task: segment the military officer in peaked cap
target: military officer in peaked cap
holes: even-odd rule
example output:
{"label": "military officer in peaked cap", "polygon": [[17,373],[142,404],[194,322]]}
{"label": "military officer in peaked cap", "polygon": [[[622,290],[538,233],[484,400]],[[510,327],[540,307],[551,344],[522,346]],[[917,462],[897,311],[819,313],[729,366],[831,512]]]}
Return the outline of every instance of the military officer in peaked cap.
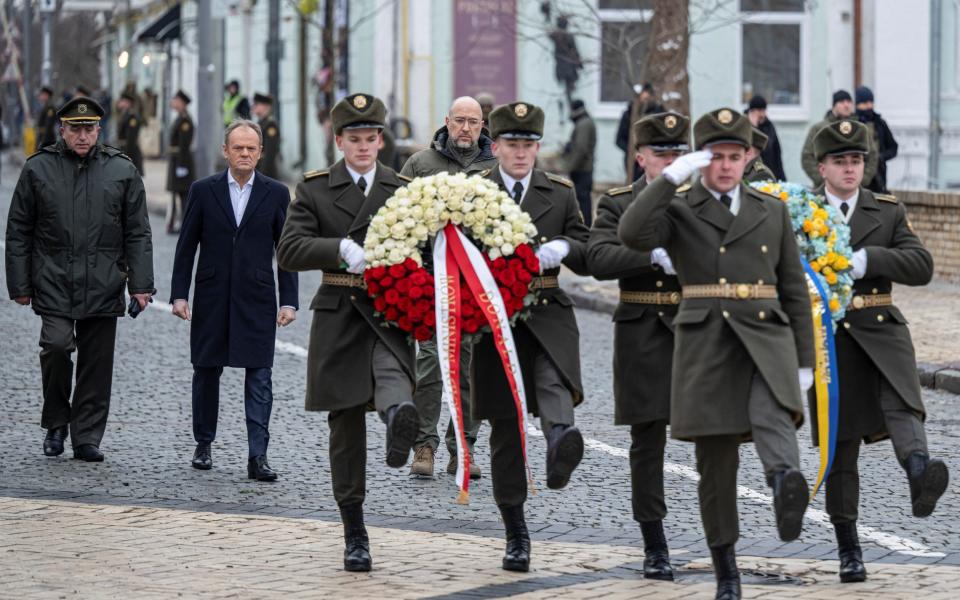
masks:
{"label": "military officer in peaked cap", "polygon": [[143,176],[143,157],[138,140],[142,119],[135,111],[136,97],[128,92],[123,92],[118,103],[121,114],[117,129],[118,144],[127,156],[131,158],[141,176]]}
{"label": "military officer in peaked cap", "polygon": [[387,111],[381,100],[366,94],[353,94],[338,102],[331,111],[332,125],[343,157],[328,170],[307,172],[297,188],[277,251],[279,267],[289,271],[323,270],[322,284],[310,304],[313,315],[307,361],[306,410],[329,411],[329,452],[334,495],[339,507],[345,531],[344,568],[349,571],[370,571],[371,565],[368,536],[362,519],[366,486],[366,415],[368,403],[372,403],[387,426],[387,465],[397,469],[406,463],[419,426],[419,415],[411,399],[415,380],[415,354],[402,329],[383,327],[364,288],[363,274],[366,264],[362,246],[370,219],[395,191],[410,181],[376,160]]}
{"label": "military officer in peaked cap", "polygon": [[38,92],[38,99],[42,105],[37,118],[37,139],[36,148],[39,150],[46,146],[57,143],[57,128],[59,121],[56,114],[57,110],[53,100],[54,93],[53,89],[48,86],[42,86]]}
{"label": "military officer in peaked cap", "polygon": [[263,136],[263,152],[257,168],[263,174],[274,179],[278,179],[278,164],[280,149],[280,135],[279,126],[273,112],[274,99],[270,94],[255,93],[252,111],[256,117],[261,128]]}
{"label": "military officer in peaked cap", "polygon": [[[820,191],[850,226],[853,257],[854,294],[836,334],[836,354],[839,371],[840,408],[835,456],[826,483],[826,509],[835,528],[840,560],[839,576],[842,582],[864,581],[866,574],[856,528],[859,497],[858,458],[861,440],[868,443],[890,438],[894,451],[908,478],[913,514],[918,517],[928,517],[948,485],[948,469],[943,461],[930,458],[924,426],[925,410],[922,402],[914,349],[905,319],[892,300],[893,283],[916,286],[928,284],[933,274],[933,259],[912,229],[904,206],[892,196],[876,193],[863,187],[865,156],[870,148],[869,130],[863,123],[845,119],[830,123],[814,136],[814,150],[824,185]],[[814,408],[814,440],[820,425]]]}
{"label": "military officer in peaked cap", "polygon": [[[695,152],[678,158],[640,193],[621,218],[619,233],[626,246],[645,253],[663,247],[671,257],[681,285],[682,300],[675,320],[675,346],[671,396],[671,436],[695,441],[700,509],[717,579],[717,599],[740,598],[740,584],[733,547],[738,538],[737,494],[738,444],[752,438],[773,491],[777,530],[785,542],[799,537],[808,498],[808,486],[799,469],[799,452],[795,430],[803,421],[801,395],[813,382],[812,320],[806,281],[785,203],[742,184],[746,150],[753,142],[750,121],[733,109],[722,108],[703,115],[694,126]],[[699,168],[702,174],[696,184],[679,186]]]}
{"label": "military officer in peaked cap", "polygon": [[166,228],[168,233],[179,233],[179,222],[182,217],[188,192],[196,177],[194,159],[191,148],[194,134],[194,124],[187,108],[192,99],[184,92],[179,89],[169,103],[178,116],[171,126],[168,150],[169,157],[168,162],[167,191],[172,192],[171,201],[167,211]]}
{"label": "military officer in peaked cap", "polygon": [[[529,410],[539,417],[547,444],[547,486],[552,489],[564,488],[583,455],[583,438],[574,424],[574,407],[583,400],[579,355],[579,334],[571,300],[559,286],[558,277],[561,264],[578,273],[586,274],[585,248],[589,234],[579,210],[572,181],[534,168],[544,125],[544,114],[541,108],[525,102],[515,102],[495,108],[490,114],[490,131],[499,165],[485,172],[485,176],[499,185],[529,214],[538,231],[538,251],[542,275],[533,281],[540,297],[528,320],[518,321],[513,330]],[[475,418],[490,419],[493,494],[504,520],[507,542],[502,564],[506,570],[525,571],[529,569],[530,542],[523,511],[527,493],[527,481],[514,401],[491,335],[486,334],[475,344],[471,363],[470,384],[472,407]]]}
{"label": "military officer in peaked cap", "polygon": [[689,118],[676,113],[666,112],[646,116],[634,124],[637,163],[644,173],[633,185],[613,189],[601,198],[588,243],[587,262],[590,273],[599,280],[619,279],[620,299],[613,317],[615,322],[613,375],[616,424],[631,426],[630,462],[634,519],[640,524],[645,546],[644,577],[672,580],[673,574],[662,521],[667,511],[664,496],[663,467],[666,432],[670,411],[670,388],[667,374],[671,372],[673,351],[673,320],[680,302],[680,285],[666,252],[662,247],[649,252],[638,252],[624,246],[617,232],[622,215],[640,192],[668,166],[689,149]]}
{"label": "military officer in peaked cap", "polygon": [[776,181],[777,177],[769,167],[762,161],[761,154],[766,147],[768,142],[768,136],[758,129],[754,127],[752,130],[751,147],[747,150],[748,163],[744,171],[744,181],[748,182],[761,181]]}

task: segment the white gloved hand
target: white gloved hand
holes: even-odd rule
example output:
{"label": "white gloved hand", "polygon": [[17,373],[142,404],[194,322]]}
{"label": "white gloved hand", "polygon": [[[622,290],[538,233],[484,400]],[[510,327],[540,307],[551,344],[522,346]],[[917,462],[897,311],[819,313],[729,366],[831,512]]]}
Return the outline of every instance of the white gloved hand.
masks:
{"label": "white gloved hand", "polygon": [[555,268],[560,266],[563,260],[570,251],[570,244],[566,240],[559,239],[546,242],[536,251],[536,255],[540,262],[541,272],[546,270]]}
{"label": "white gloved hand", "polygon": [[854,252],[852,256],[852,277],[855,279],[860,279],[864,277],[867,269],[867,254],[865,249],[861,249]]}
{"label": "white gloved hand", "polygon": [[651,263],[660,266],[664,273],[675,276],[676,272],[669,256],[665,249],[657,247],[651,253]]}
{"label": "white gloved hand", "polygon": [[364,271],[366,264],[363,248],[353,240],[349,238],[344,238],[340,243],[339,250],[340,256],[347,265],[347,272],[355,274],[360,274]]}
{"label": "white gloved hand", "polygon": [[182,178],[187,176],[190,170],[186,167],[176,167],[175,170],[175,176],[178,178]]}
{"label": "white gloved hand", "polygon": [[806,394],[812,386],[814,382],[814,376],[812,368],[799,368],[798,373],[799,383],[802,394]]}
{"label": "white gloved hand", "polygon": [[675,185],[678,185],[690,178],[697,169],[705,167],[709,165],[712,159],[712,152],[708,149],[686,154],[679,157],[662,171],[662,175]]}

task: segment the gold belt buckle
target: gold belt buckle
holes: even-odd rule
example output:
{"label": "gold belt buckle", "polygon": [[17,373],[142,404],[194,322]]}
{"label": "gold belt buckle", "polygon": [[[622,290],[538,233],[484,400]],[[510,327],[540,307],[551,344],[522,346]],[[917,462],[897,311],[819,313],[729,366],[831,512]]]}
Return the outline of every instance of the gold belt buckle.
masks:
{"label": "gold belt buckle", "polygon": [[736,288],[736,296],[740,299],[748,299],[750,296],[750,286],[746,284],[738,284]]}
{"label": "gold belt buckle", "polygon": [[862,309],[865,303],[865,299],[857,294],[852,300],[852,304],[855,309]]}
{"label": "gold belt buckle", "polygon": [[669,300],[671,304],[679,304],[681,300],[681,293],[676,291],[669,294]]}

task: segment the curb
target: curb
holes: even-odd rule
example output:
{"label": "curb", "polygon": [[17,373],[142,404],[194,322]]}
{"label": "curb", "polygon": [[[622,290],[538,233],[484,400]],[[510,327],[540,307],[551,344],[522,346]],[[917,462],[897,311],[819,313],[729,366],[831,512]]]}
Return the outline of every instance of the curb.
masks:
{"label": "curb", "polygon": [[[921,362],[916,365],[920,381],[922,387],[940,390],[960,395],[960,369],[957,364],[938,364]],[[597,294],[584,290],[577,284],[568,284],[562,288],[574,302],[577,307],[601,313],[613,314],[618,303],[602,294]]]}

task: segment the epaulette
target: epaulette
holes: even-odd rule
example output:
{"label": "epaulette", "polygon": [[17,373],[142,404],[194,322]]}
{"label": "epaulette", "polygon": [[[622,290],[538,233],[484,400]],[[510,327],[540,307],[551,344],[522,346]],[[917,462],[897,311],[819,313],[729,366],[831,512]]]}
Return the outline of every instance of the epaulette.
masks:
{"label": "epaulette", "polygon": [[103,147],[106,154],[111,157],[121,157],[131,162],[133,162],[132,158],[131,158],[120,149],[114,146],[108,144],[104,144]]}
{"label": "epaulette", "polygon": [[486,169],[478,173],[481,177],[487,177],[492,171],[492,169]]}
{"label": "epaulette", "polygon": [[315,170],[304,173],[303,177],[304,181],[307,181],[314,178],[321,176],[329,175],[329,170]]}
{"label": "epaulette", "polygon": [[878,200],[882,201],[896,204],[898,201],[894,195],[888,194],[874,193],[874,197]]}
{"label": "epaulette", "polygon": [[688,191],[691,189],[692,185],[688,182],[681,185],[674,191],[677,193],[683,193]]}
{"label": "epaulette", "polygon": [[413,181],[413,178],[397,173],[397,177],[403,181],[409,183]]}
{"label": "epaulette", "polygon": [[26,158],[27,161],[45,152],[56,153],[56,146],[53,144],[47,146],[39,148],[33,153]]}
{"label": "epaulette", "polygon": [[624,194],[632,191],[632,185],[630,186],[624,186],[611,189],[607,191],[607,195],[611,196],[615,196]]}
{"label": "epaulette", "polygon": [[565,186],[569,188],[573,188],[574,186],[573,182],[570,180],[561,176],[550,173],[546,173],[547,178],[552,181],[560,184]]}

